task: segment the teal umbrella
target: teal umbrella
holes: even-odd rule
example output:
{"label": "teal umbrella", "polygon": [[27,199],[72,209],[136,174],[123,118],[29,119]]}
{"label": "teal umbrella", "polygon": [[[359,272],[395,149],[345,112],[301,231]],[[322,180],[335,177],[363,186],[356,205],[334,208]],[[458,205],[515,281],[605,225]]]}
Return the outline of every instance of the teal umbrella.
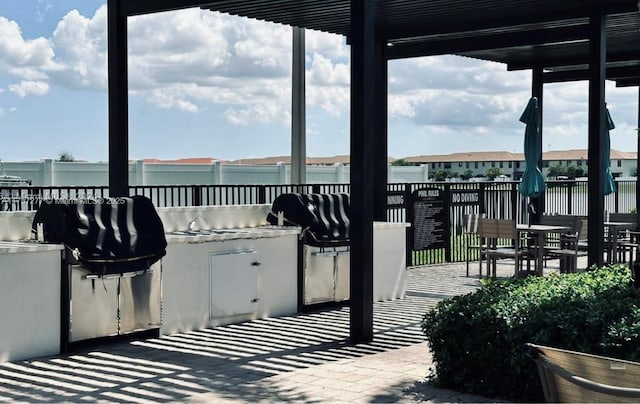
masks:
{"label": "teal umbrella", "polygon": [[527,106],[519,120],[526,124],[524,144],[524,154],[526,166],[520,183],[518,189],[522,195],[530,197],[536,197],[542,194],[546,188],[545,180],[538,166],[539,161],[541,160],[542,154],[540,122],[540,118],[538,100],[536,97],[532,97],[529,101]]}
{"label": "teal umbrella", "polygon": [[604,195],[607,195],[616,192],[616,185],[613,178],[611,171],[610,144],[610,130],[613,130],[615,127],[608,109],[605,105],[607,131],[603,133],[604,140],[603,144],[605,176],[604,177]]}

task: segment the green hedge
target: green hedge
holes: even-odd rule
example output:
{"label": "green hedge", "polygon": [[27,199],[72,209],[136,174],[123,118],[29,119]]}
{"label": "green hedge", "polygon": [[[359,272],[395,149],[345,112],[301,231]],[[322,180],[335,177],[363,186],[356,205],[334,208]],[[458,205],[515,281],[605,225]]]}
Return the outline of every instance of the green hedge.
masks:
{"label": "green hedge", "polygon": [[543,395],[535,363],[522,352],[522,347],[526,342],[633,360],[640,360],[640,300],[632,284],[631,271],[625,266],[618,265],[575,274],[554,274],[544,277],[529,277],[524,279],[488,282],[476,292],[441,301],[424,316],[422,327],[433,355],[434,366],[431,370],[432,381],[438,386],[491,397],[527,401],[543,401]]}

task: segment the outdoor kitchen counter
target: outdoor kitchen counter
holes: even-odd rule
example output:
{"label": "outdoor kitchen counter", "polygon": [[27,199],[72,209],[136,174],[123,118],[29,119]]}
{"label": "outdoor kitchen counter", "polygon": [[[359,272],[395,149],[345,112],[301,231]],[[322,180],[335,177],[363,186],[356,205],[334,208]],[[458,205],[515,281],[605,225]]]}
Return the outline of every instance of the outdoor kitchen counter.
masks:
{"label": "outdoor kitchen counter", "polygon": [[45,355],[52,355],[60,352],[61,252],[64,247],[60,244],[48,244],[26,241],[0,241],[0,308],[0,324],[4,325],[0,329],[0,362],[27,359]]}
{"label": "outdoor kitchen counter", "polygon": [[212,230],[213,234],[180,235],[173,231],[166,232],[167,244],[166,255],[162,260],[163,286],[163,317],[161,333],[167,334],[260,318],[294,314],[297,310],[297,250],[300,227],[263,226],[218,229]]}

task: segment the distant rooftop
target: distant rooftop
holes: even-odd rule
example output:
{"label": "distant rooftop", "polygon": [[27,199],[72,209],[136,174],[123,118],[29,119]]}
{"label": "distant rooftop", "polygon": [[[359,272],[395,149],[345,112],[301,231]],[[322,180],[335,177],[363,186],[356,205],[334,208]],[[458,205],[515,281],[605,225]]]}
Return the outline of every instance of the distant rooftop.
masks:
{"label": "distant rooftop", "polygon": [[[403,158],[406,162],[415,164],[426,163],[453,162],[481,162],[486,161],[490,162],[509,161],[524,161],[524,154],[504,151],[479,151],[436,155],[428,155],[412,156]],[[556,150],[543,152],[543,161],[580,160],[588,160],[588,149],[571,149],[569,150]],[[225,160],[219,160],[223,164],[254,165],[275,165],[279,163],[291,164],[291,156],[274,156],[272,157],[246,158],[229,161]],[[165,160],[153,158],[144,159],[144,163],[149,164],[212,164],[218,160],[212,157],[195,157]],[[306,161],[308,165],[331,165],[338,164],[349,165],[351,158],[347,155],[337,155],[328,157],[307,157]],[[625,152],[611,149],[611,158],[619,160],[637,159],[637,152]],[[389,157],[387,163],[391,163],[397,159]]]}

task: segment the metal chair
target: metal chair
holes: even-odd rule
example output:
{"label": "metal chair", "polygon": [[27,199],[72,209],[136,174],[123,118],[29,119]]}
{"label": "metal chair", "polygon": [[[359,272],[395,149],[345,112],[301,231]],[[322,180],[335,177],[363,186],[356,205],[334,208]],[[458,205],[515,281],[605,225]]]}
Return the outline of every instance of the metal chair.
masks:
{"label": "metal chair", "polygon": [[528,356],[535,360],[539,374],[546,402],[640,402],[640,389],[637,384],[640,377],[640,363],[613,358],[536,345],[532,344],[525,344],[525,350]]}
{"label": "metal chair", "polygon": [[[529,250],[518,237],[518,232],[516,229],[516,224],[514,220],[479,218],[479,232],[482,244],[487,246],[481,250],[481,258],[480,265],[482,265],[482,256],[486,257],[487,263],[487,277],[497,277],[497,259],[504,258],[512,258],[515,262],[514,277],[518,274],[521,262],[523,258],[527,258],[527,267],[529,267],[529,259],[531,256]],[[510,244],[506,245],[499,244],[499,240],[508,240]]]}
{"label": "metal chair", "polygon": [[479,236],[478,227],[480,218],[485,218],[486,214],[467,214],[463,216],[464,229],[463,233],[466,246],[466,252],[465,256],[466,266],[466,276],[469,277],[469,267],[472,253],[478,257],[479,265],[479,275],[482,276],[482,258],[481,256],[483,247],[487,245],[483,245]]}
{"label": "metal chair", "polygon": [[[623,232],[618,232],[616,240],[616,249],[615,254],[617,254],[616,259],[617,262],[629,262],[630,267],[634,259],[634,253],[636,253],[638,249],[639,234],[637,227]],[[609,222],[632,223],[637,223],[637,215],[634,213],[627,213],[611,212],[606,215]],[[608,238],[605,242],[605,247],[609,254],[614,254],[614,253],[612,244]]]}
{"label": "metal chair", "polygon": [[588,250],[580,247],[586,242],[588,235],[588,220],[581,220],[578,231],[574,233],[560,235],[560,248],[548,250],[546,253],[549,257],[560,259],[560,266],[561,272],[576,272],[577,268],[577,257],[588,255]]}

